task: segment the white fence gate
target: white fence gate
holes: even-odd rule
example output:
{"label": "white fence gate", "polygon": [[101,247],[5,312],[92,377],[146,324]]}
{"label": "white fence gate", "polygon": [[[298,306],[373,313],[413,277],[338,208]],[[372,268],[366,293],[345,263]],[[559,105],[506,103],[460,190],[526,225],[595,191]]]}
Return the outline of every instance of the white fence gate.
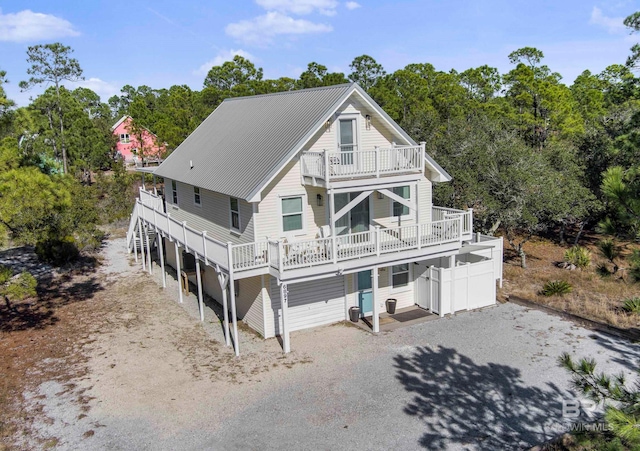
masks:
{"label": "white fence gate", "polygon": [[462,264],[453,268],[443,268],[431,267],[418,279],[419,298],[423,301],[419,303],[422,307],[427,308],[441,316],[459,311],[475,309],[495,304],[496,300],[496,278],[494,272],[494,262],[489,260],[479,262]]}

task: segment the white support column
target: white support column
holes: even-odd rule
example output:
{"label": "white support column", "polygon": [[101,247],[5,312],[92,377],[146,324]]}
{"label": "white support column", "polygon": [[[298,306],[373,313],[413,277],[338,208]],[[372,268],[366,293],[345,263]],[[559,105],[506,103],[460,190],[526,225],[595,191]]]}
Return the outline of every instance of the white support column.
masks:
{"label": "white support column", "polygon": [[162,282],[163,288],[166,288],[166,276],[164,256],[164,241],[163,243],[164,237],[161,235],[156,234],[156,237],[158,245],[157,247],[158,251],[158,256],[160,261],[162,276]]}
{"label": "white support column", "polygon": [[223,322],[225,341],[225,345],[228,346],[230,345],[229,327],[228,306],[228,276],[222,273],[218,266],[216,270],[218,274],[218,280],[221,288],[223,300]]}
{"label": "white support column", "polygon": [[204,322],[204,309],[203,298],[202,283],[200,269],[200,260],[198,255],[196,253],[195,257],[196,269],[196,275],[198,295],[198,301],[200,317],[201,322]]}
{"label": "white support column", "polygon": [[235,283],[233,273],[232,242],[227,242],[227,249],[229,266],[228,283],[230,295],[231,309],[233,331],[234,345],[235,355],[239,357],[239,340],[237,324],[237,315],[236,302]]}
{"label": "white support column", "polygon": [[282,313],[282,323],[283,327],[281,332],[283,344],[283,349],[284,353],[290,353],[290,340],[288,320],[288,287],[286,283],[282,283],[280,286],[281,309]]}
{"label": "white support column", "polygon": [[231,273],[229,277],[229,288],[230,294],[232,322],[233,329],[234,345],[235,355],[239,357],[239,341],[237,323],[236,299],[235,296],[235,285],[234,280]]}
{"label": "white support column", "polygon": [[138,220],[138,229],[140,244],[142,267],[143,271],[147,270],[146,269],[146,266],[144,250],[144,243],[142,226],[142,222],[139,215]]}
{"label": "white support column", "polygon": [[373,307],[372,317],[373,327],[373,333],[379,333],[379,321],[380,309],[378,295],[379,292],[378,287],[378,268],[374,267],[372,270],[372,285]]}
{"label": "white support column", "polygon": [[[136,235],[135,230],[132,236],[134,249],[135,262],[137,263],[138,261],[138,257],[137,240]],[[136,207],[137,209],[137,204]]]}
{"label": "white support column", "polygon": [[334,215],[335,211],[335,194],[332,188],[329,191],[329,199],[330,203],[329,207],[330,217],[331,241],[331,246],[332,251],[331,253],[334,265],[337,261],[337,246]]}
{"label": "white support column", "polygon": [[174,240],[174,244],[176,259],[176,266],[178,286],[179,302],[179,303],[183,303],[182,283],[181,276],[181,264],[180,266],[181,255],[180,257],[178,242]]}
{"label": "white support column", "polygon": [[145,231],[145,238],[147,250],[148,268],[149,274],[153,275],[152,269],[152,265],[151,252],[149,240],[149,224],[147,224],[147,227]]}

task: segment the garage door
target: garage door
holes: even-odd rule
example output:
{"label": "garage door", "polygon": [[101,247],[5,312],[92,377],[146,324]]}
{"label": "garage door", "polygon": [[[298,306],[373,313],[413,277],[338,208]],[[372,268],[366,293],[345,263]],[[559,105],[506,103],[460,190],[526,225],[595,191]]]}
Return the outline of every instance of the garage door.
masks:
{"label": "garage door", "polygon": [[[341,321],[345,319],[344,276],[338,276],[304,283],[288,284],[288,290],[289,308],[288,312],[289,330],[293,331]],[[274,311],[274,325],[278,335],[281,330],[281,312],[280,289],[275,278],[271,278],[271,293],[272,307]]]}

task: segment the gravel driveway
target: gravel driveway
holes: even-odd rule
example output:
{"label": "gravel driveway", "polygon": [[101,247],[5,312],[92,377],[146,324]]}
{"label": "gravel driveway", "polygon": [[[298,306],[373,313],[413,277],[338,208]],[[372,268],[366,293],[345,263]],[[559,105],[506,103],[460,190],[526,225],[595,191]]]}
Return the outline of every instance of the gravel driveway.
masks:
{"label": "gravel driveway", "polygon": [[[82,421],[59,421],[70,416],[71,405],[60,399],[42,402],[60,440],[58,448],[180,450],[391,449],[522,449],[541,443],[565,431],[569,420],[562,418],[562,399],[571,399],[567,373],[556,364],[561,352],[596,358],[600,370],[631,373],[640,355],[640,348],[623,340],[592,332],[544,312],[507,304],[375,335],[345,324],[291,333],[292,353],[284,357],[276,340],[263,340],[244,332],[240,359],[233,358],[232,351],[215,342],[208,330],[218,326],[210,319],[203,329],[193,318],[195,297],[188,297],[182,307],[176,304],[170,287],[149,301],[123,306],[121,315],[135,315],[137,327],[128,327],[96,338],[90,354],[88,376],[77,384],[93,397]],[[124,268],[120,278],[152,282],[136,268]],[[90,435],[81,435],[87,424],[98,425]],[[55,387],[43,387],[43,391],[55,392]]]}

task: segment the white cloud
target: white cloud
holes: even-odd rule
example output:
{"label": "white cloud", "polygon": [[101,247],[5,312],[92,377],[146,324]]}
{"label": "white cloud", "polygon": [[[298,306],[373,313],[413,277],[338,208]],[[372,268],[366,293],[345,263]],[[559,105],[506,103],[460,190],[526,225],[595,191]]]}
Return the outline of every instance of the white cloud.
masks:
{"label": "white cloud", "polygon": [[255,62],[255,57],[251,54],[241,49],[235,50],[232,49],[219,52],[216,57],[200,66],[197,70],[193,71],[194,75],[206,75],[213,66],[218,66],[222,65],[225,61],[231,61],[235,55],[241,56],[246,59],[252,60],[252,62]]}
{"label": "white cloud", "polygon": [[621,34],[625,33],[626,29],[623,22],[624,18],[622,17],[608,17],[603,14],[601,9],[594,6],[591,15],[589,23],[603,27],[611,34]]}
{"label": "white cloud", "polygon": [[284,13],[290,13],[300,15],[310,14],[316,11],[322,14],[330,16],[335,15],[338,4],[338,0],[256,0],[256,3],[268,11],[276,11]]}
{"label": "white cloud", "polygon": [[72,24],[66,20],[52,15],[32,12],[31,10],[25,10],[15,13],[3,14],[0,9],[0,41],[21,42],[37,41],[60,38],[70,36],[78,36],[80,33],[74,29]]}
{"label": "white cloud", "polygon": [[354,1],[349,1],[345,3],[345,7],[349,10],[353,10],[361,7],[362,6],[358,3]]}
{"label": "white cloud", "polygon": [[120,87],[118,87],[114,84],[105,81],[95,77],[92,77],[87,79],[76,82],[69,82],[64,84],[71,90],[81,87],[89,89],[93,91],[100,96],[102,102],[107,102],[111,96],[120,94]]}
{"label": "white cloud", "polygon": [[320,23],[316,23],[302,19],[295,19],[284,14],[272,11],[264,15],[256,17],[252,19],[229,24],[225,29],[226,33],[230,36],[238,40],[248,44],[259,45],[265,45],[271,42],[273,38],[278,35],[296,35],[320,33],[324,33],[332,31],[332,26]]}

